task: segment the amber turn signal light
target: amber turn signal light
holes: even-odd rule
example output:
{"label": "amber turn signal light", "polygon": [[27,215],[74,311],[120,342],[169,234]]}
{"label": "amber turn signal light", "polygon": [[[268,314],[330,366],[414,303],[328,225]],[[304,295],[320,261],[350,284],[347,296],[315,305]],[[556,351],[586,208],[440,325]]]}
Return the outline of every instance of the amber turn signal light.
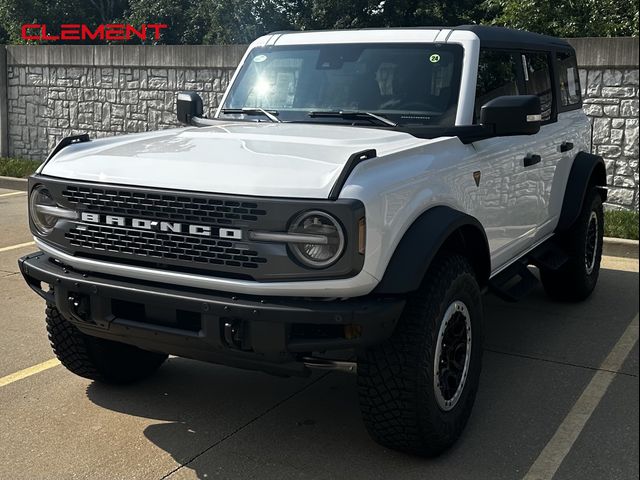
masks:
{"label": "amber turn signal light", "polygon": [[358,222],[358,253],[362,254],[364,255],[366,247],[366,221],[364,216]]}

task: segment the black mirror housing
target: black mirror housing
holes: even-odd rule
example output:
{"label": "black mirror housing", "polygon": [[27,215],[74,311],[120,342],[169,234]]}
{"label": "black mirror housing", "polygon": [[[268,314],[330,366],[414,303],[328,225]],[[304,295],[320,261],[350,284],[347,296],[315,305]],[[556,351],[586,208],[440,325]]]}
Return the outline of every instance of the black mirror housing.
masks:
{"label": "black mirror housing", "polygon": [[203,102],[201,97],[195,92],[187,91],[189,92],[178,92],[176,105],[177,111],[177,118],[179,122],[186,124],[190,124],[192,119],[195,117],[202,117],[203,113]]}
{"label": "black mirror housing", "polygon": [[539,132],[541,124],[541,105],[539,97],[534,95],[517,95],[515,96],[501,96],[491,100],[482,106],[480,114],[480,121],[482,125],[491,129],[496,136],[531,135]]}

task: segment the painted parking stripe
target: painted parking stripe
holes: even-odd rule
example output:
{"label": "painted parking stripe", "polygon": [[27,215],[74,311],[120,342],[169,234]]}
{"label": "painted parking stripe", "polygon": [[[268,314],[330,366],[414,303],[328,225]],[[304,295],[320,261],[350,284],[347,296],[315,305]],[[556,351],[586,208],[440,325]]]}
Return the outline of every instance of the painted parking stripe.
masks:
{"label": "painted parking stripe", "polygon": [[35,242],[31,241],[32,242],[28,242],[9,246],[5,247],[0,247],[0,253],[3,252],[21,248],[33,245],[35,245]]}
{"label": "painted parking stripe", "polygon": [[44,362],[28,368],[19,371],[1,378],[0,379],[0,387],[2,387],[23,379],[33,375],[57,366],[60,365],[60,361],[55,358]]}
{"label": "painted parking stripe", "polygon": [[628,355],[638,340],[638,315],[636,315],[607,357],[603,362],[581,395],[527,473],[522,480],[551,480],[569,452],[589,419],[604,396],[608,388],[625,361]]}
{"label": "painted parking stripe", "polygon": [[28,192],[18,191],[16,192],[12,192],[8,193],[0,194],[0,198],[5,197],[15,196],[22,195],[26,195],[27,193]]}

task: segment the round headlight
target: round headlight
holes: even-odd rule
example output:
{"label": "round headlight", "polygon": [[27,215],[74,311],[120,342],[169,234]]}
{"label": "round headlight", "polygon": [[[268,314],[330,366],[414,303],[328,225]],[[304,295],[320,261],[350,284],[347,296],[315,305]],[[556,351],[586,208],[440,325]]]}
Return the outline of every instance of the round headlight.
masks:
{"label": "round headlight", "polygon": [[293,221],[289,230],[290,234],[308,235],[316,238],[314,242],[304,243],[303,241],[289,244],[291,250],[299,261],[307,266],[315,268],[324,268],[336,262],[344,251],[345,239],[342,227],[334,217],[322,211],[309,211],[302,214]]}
{"label": "round headlight", "polygon": [[29,205],[30,217],[37,231],[43,235],[47,235],[53,230],[59,217],[44,213],[38,207],[44,206],[47,207],[56,207],[56,203],[48,190],[43,185],[37,185],[32,191],[30,195]]}

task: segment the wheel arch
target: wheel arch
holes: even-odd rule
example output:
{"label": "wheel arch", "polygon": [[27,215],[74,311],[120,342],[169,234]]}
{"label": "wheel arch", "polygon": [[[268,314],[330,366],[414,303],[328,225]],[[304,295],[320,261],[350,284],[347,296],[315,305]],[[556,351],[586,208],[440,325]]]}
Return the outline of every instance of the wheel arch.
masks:
{"label": "wheel arch", "polygon": [[603,203],[607,198],[607,192],[606,187],[607,183],[605,163],[602,157],[589,153],[581,151],[576,156],[573,162],[565,190],[562,207],[556,230],[556,232],[561,232],[566,230],[574,224],[583,206],[584,201],[589,190],[592,186],[596,186],[599,190]]}
{"label": "wheel arch", "polygon": [[490,254],[487,238],[483,227],[476,218],[447,206],[435,206],[420,215],[407,230],[398,244],[388,264],[383,277],[374,292],[384,294],[399,294],[418,290],[433,260],[440,251],[446,250],[462,254],[469,259],[475,270],[478,282],[482,288],[487,284],[490,274]]}

